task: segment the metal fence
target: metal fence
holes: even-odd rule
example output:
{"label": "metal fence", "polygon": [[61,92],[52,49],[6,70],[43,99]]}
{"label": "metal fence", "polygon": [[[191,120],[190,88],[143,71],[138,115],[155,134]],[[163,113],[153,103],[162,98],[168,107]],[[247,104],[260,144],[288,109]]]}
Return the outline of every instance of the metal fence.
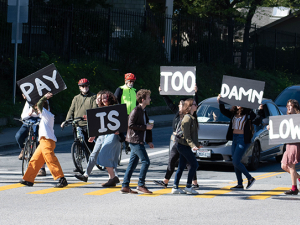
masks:
{"label": "metal fence", "polygon": [[[198,17],[183,17],[179,15],[169,16],[161,14],[157,14],[147,11],[143,13],[114,9],[80,9],[72,7],[61,7],[46,5],[34,5],[30,0],[28,23],[23,24],[23,43],[19,45],[18,54],[25,57],[38,55],[43,51],[50,55],[54,55],[64,60],[75,62],[81,62],[87,60],[102,60],[128,63],[136,60],[146,53],[153,51],[158,54],[158,58],[162,63],[169,62],[198,62],[213,63],[220,62],[240,64],[243,29],[243,24],[229,24],[213,19],[202,19]],[[300,72],[300,66],[297,62],[299,58],[299,38],[297,34],[284,33],[280,31],[261,30],[252,25],[250,35],[250,43],[248,51],[247,68],[284,69],[293,72]],[[7,14],[7,2],[0,1],[0,53],[2,57],[13,58],[13,44],[11,44],[11,24],[6,22]],[[233,34],[228,34],[230,26],[233,26]],[[232,41],[227,39],[232,36]]]}

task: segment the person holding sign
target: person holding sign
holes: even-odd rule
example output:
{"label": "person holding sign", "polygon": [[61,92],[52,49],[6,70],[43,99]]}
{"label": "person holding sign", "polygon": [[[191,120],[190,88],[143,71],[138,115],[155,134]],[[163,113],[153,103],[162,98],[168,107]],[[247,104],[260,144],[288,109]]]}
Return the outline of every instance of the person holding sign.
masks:
{"label": "person holding sign", "polygon": [[[196,102],[192,99],[187,99],[184,103],[182,110],[183,118],[179,127],[179,129],[176,129],[176,138],[178,139],[176,144],[178,151],[180,154],[178,168],[175,176],[174,185],[172,190],[172,194],[197,194],[199,193],[193,189],[192,184],[192,179],[198,167],[198,163],[195,156],[193,152],[201,148],[200,144],[198,142],[198,124],[197,117],[194,116],[195,111],[197,110],[197,106]],[[187,182],[186,186],[184,191],[178,187],[182,174],[188,162],[189,166],[190,165]]]}
{"label": "person holding sign", "polygon": [[[142,89],[137,92],[136,98],[139,104],[132,111],[129,116],[127,134],[126,139],[129,143],[131,150],[130,158],[128,166],[125,173],[124,178],[122,185],[121,193],[127,194],[125,193],[137,194],[137,191],[143,192],[143,193],[152,194],[145,185],[145,180],[146,176],[150,163],[150,161],[146,150],[144,144],[147,142],[150,148],[154,148],[152,141],[152,134],[153,124],[149,124],[149,119],[147,114],[145,110],[145,106],[150,105],[151,100],[150,96],[151,92],[150,90]],[[129,186],[131,176],[137,165],[139,161],[141,159],[142,164],[139,177],[138,186],[136,191],[131,190]]]}
{"label": "person holding sign", "polygon": [[[297,178],[300,183],[300,176],[297,172],[295,166],[296,164],[300,162],[300,143],[292,143],[288,144],[287,142],[286,146],[286,150],[284,153],[281,163],[281,168],[285,171],[289,173],[290,173],[292,182],[292,187],[289,191],[283,192],[287,195],[298,195],[299,189],[298,191],[297,184]],[[295,114],[299,114],[300,113],[300,109],[298,101],[294,99],[289,99],[286,106],[287,108],[287,115]],[[269,131],[270,127],[268,124],[267,128]]]}
{"label": "person holding sign", "polygon": [[54,128],[54,115],[49,111],[48,104],[45,104],[45,102],[54,95],[49,92],[41,98],[37,104],[37,111],[39,114],[40,119],[41,117],[39,128],[39,141],[40,143],[33,155],[30,161],[27,169],[20,183],[27,186],[33,186],[36,175],[37,176],[38,172],[42,165],[46,162],[47,165],[54,179],[55,180],[59,179],[58,184],[54,187],[60,188],[64,187],[68,185],[67,181],[65,178],[59,162],[54,152],[55,147],[55,143],[57,140],[55,136],[53,126]]}
{"label": "person holding sign", "polygon": [[248,180],[248,184],[246,188],[247,190],[254,184],[255,180],[249,173],[245,166],[241,162],[243,156],[245,152],[248,148],[251,142],[252,134],[252,124],[259,125],[261,122],[260,111],[257,116],[252,110],[248,108],[244,108],[240,106],[234,106],[229,110],[225,108],[224,104],[220,102],[221,95],[219,95],[217,99],[219,103],[219,108],[222,114],[227,117],[231,119],[228,129],[226,137],[227,140],[232,140],[232,149],[231,147],[232,155],[232,161],[238,182],[238,184],[231,189],[244,189],[243,185],[242,172]]}

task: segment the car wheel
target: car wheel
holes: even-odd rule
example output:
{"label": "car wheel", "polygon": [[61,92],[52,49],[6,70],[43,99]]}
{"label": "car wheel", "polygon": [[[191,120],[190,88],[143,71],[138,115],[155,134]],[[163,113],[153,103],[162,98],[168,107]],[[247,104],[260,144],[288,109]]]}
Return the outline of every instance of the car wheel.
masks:
{"label": "car wheel", "polygon": [[284,145],[283,150],[283,154],[281,155],[275,156],[276,162],[280,163],[282,159],[283,155],[286,150],[286,145]]}
{"label": "car wheel", "polygon": [[259,142],[256,141],[254,144],[254,145],[252,153],[251,161],[249,165],[249,169],[252,170],[257,170],[259,168],[260,158],[260,151],[261,151]]}

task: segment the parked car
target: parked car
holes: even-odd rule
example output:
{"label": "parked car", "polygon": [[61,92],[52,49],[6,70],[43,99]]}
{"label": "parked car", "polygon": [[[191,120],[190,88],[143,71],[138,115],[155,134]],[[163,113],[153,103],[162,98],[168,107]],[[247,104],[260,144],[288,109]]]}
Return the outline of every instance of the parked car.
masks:
{"label": "parked car", "polygon": [[[232,141],[226,141],[226,135],[229,125],[230,119],[226,117],[220,112],[216,96],[205,100],[200,103],[197,112],[197,117],[199,125],[198,136],[199,141],[204,147],[196,152],[196,158],[201,163],[213,163],[232,164],[231,147]],[[284,145],[269,145],[269,132],[266,128],[269,116],[273,116],[282,115],[282,113],[274,103],[272,100],[267,99],[263,99],[262,103],[264,112],[264,124],[254,127],[255,132],[253,136],[252,141],[245,153],[241,161],[251,170],[256,170],[259,166],[259,162],[268,158],[275,157],[278,162],[280,162],[284,151]],[[225,108],[230,109],[230,105],[225,104]]]}
{"label": "parked car", "polygon": [[276,106],[277,105],[284,115],[286,115],[287,110],[286,107],[287,101],[290,99],[294,99],[300,102],[300,85],[296,85],[288,87],[281,92],[277,97],[275,101]]}

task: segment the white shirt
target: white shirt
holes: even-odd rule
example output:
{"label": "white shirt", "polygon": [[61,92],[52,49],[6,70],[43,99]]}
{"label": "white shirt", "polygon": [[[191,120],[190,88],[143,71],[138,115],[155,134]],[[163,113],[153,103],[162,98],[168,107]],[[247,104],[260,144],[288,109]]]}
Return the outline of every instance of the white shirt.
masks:
{"label": "white shirt", "polygon": [[54,115],[50,112],[44,108],[43,109],[41,114],[39,114],[39,115],[41,119],[39,126],[39,139],[40,141],[41,137],[45,137],[46,139],[50,139],[56,142],[57,141],[56,136],[55,137],[53,126],[54,128]]}
{"label": "white shirt", "polygon": [[39,117],[34,111],[30,117],[29,114],[30,113],[32,108],[28,103],[26,100],[26,102],[23,109],[21,116],[21,117],[22,120],[26,120],[30,118],[31,117]]}

